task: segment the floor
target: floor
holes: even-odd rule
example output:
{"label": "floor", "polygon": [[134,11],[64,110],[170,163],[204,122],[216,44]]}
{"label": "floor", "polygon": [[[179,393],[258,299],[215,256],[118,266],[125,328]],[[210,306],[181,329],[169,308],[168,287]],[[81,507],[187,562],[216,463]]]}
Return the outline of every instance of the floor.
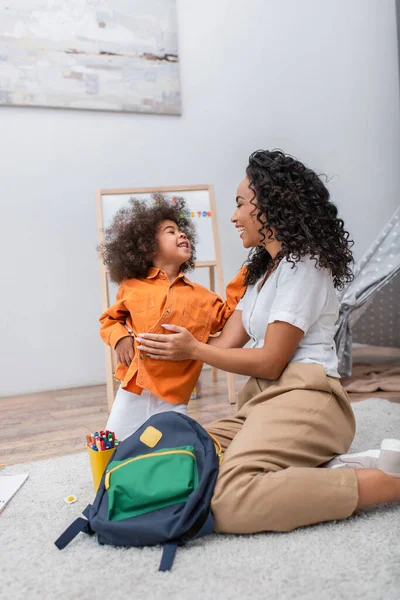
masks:
{"label": "floor", "polygon": [[[0,463],[7,465],[36,460],[73,453],[85,449],[86,435],[104,426],[108,415],[105,385],[94,386],[55,391],[5,398],[0,398],[0,421],[2,428],[2,434],[0,438]],[[229,404],[225,373],[218,372],[218,382],[212,382],[211,370],[204,370],[201,376],[202,387],[201,391],[202,397],[191,401],[188,414],[203,424],[233,413],[236,407]],[[355,351],[355,359],[360,362],[400,361],[400,351],[393,355],[393,350],[380,352],[379,356],[364,349]],[[376,392],[372,394],[351,394],[351,401],[358,401],[371,396],[386,398],[400,403],[400,392]],[[236,391],[240,390],[247,378],[235,375],[235,385]]]}
{"label": "floor", "polygon": [[[104,427],[108,415],[105,385],[99,385],[4,398],[0,398],[0,420],[2,432],[0,439],[0,464],[13,464],[68,454],[85,449],[86,435]],[[203,424],[234,412],[234,405],[229,405],[226,378],[224,372],[218,372],[218,382],[212,382],[211,371],[203,371],[201,376],[202,398],[191,400],[188,414]],[[235,387],[238,392],[243,385],[247,377],[235,376]]]}

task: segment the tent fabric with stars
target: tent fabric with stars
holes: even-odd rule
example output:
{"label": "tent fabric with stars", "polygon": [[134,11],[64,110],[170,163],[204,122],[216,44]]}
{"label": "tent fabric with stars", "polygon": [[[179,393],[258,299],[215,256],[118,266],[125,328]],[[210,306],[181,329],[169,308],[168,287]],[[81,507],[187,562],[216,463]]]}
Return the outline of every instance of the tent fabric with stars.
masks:
{"label": "tent fabric with stars", "polygon": [[394,214],[354,271],[354,279],[339,295],[340,309],[335,338],[339,362],[339,372],[341,376],[350,376],[352,369],[352,343],[358,343],[379,346],[400,347],[400,207]]}

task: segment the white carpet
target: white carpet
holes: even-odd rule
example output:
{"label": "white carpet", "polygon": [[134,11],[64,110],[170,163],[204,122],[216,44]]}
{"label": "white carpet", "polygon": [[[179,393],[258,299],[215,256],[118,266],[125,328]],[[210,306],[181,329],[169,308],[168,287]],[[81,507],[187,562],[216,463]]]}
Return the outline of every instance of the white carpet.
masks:
{"label": "white carpet", "polygon": [[[69,599],[92,600],[122,600],[129,598],[140,600],[188,599],[193,600],[228,599],[315,600],[398,600],[400,596],[400,505],[392,505],[361,512],[347,521],[324,524],[299,530],[288,534],[262,534],[251,536],[233,536],[213,535],[178,550],[172,573],[157,572],[160,556],[160,548],[125,549],[100,546],[95,538],[81,534],[63,552],[54,547],[54,540],[94,497],[86,453],[81,453],[58,458],[8,467],[1,474],[30,473],[29,479],[0,516],[0,598],[11,600],[58,600]],[[400,437],[400,405],[376,398],[354,405],[359,430],[352,448],[355,452],[370,447],[378,447],[383,437]],[[71,493],[78,497],[78,503],[66,505],[62,499]]]}

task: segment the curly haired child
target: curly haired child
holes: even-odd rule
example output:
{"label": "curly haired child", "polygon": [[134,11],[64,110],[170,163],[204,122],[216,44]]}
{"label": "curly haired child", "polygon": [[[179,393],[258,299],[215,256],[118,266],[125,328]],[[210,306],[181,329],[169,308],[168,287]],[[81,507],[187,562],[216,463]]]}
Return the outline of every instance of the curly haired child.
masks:
{"label": "curly haired child", "polygon": [[101,336],[104,342],[115,349],[118,361],[115,377],[121,381],[106,427],[115,432],[119,439],[123,440],[135,431],[153,414],[171,410],[186,413],[189,400],[204,363],[195,360],[155,362],[137,348],[127,329],[133,332],[133,336],[146,332],[168,334],[168,324],[181,325],[188,329],[197,340],[206,342],[209,336],[220,331],[237,304],[244,292],[244,272],[240,272],[227,288],[227,301],[223,302],[219,296],[187,278],[184,272],[194,268],[196,238],[194,225],[186,213],[185,201],[181,198],[168,199],[161,195],[154,195],[151,201],[143,202],[133,198],[129,207],[120,209],[109,228],[105,229],[105,240],[99,249],[112,281],[119,283],[116,302],[101,315]]}

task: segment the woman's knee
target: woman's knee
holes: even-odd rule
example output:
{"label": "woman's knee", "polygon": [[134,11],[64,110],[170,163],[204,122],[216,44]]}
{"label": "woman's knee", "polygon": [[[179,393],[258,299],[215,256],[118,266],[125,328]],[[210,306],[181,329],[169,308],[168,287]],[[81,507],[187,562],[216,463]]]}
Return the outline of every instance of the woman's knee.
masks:
{"label": "woman's knee", "polygon": [[235,492],[235,487],[228,484],[224,484],[217,481],[214,492],[211,504],[211,508],[214,518],[214,528],[216,532],[231,533],[246,533],[246,531],[240,531],[240,524],[243,518],[237,496],[237,489]]}
{"label": "woman's knee", "polygon": [[[261,472],[246,475],[227,483],[220,482],[216,487],[211,506],[215,524],[214,528],[216,532],[222,533],[245,534],[252,534],[267,531],[289,531],[298,526],[292,524],[282,512],[282,508],[276,497],[277,488],[273,482],[274,474]],[[262,489],[258,488],[262,482]]]}
{"label": "woman's knee", "polygon": [[265,530],[269,527],[260,529],[260,524],[258,514],[262,511],[265,521],[271,511],[271,507],[267,497],[260,498],[259,485],[263,483],[264,492],[268,485],[267,481],[270,474],[253,469],[244,469],[242,465],[229,465],[223,463],[214,491],[211,507],[215,523],[215,531],[226,533],[248,534]]}

